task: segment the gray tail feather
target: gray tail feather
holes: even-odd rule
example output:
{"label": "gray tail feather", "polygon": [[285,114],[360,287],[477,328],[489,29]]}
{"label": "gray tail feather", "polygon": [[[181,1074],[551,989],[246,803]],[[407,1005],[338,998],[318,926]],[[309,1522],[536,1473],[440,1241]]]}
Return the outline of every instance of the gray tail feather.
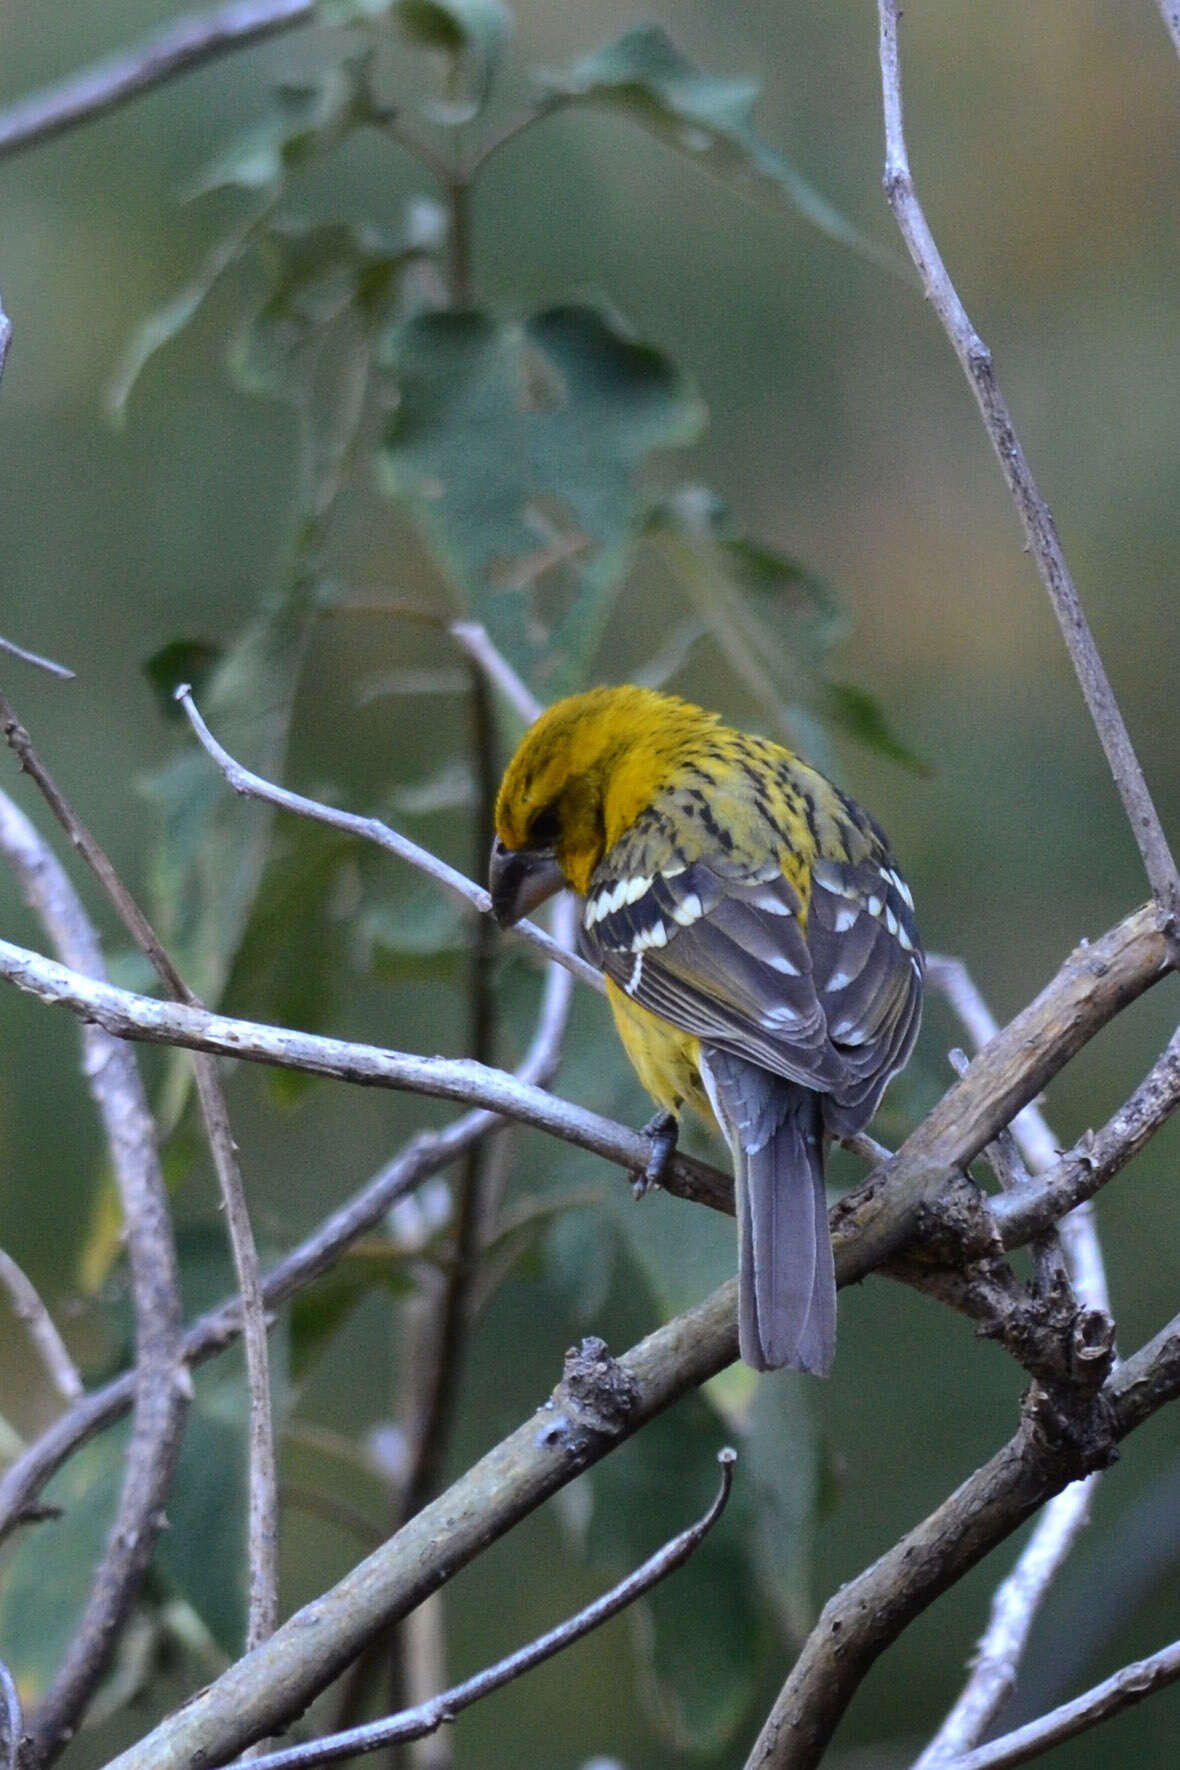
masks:
{"label": "gray tail feather", "polygon": [[739,1239],[739,1334],[742,1359],[756,1369],[795,1368],[826,1376],[835,1357],[836,1287],[824,1186],[820,1096],[713,1047],[702,1054],[701,1073],[733,1152]]}

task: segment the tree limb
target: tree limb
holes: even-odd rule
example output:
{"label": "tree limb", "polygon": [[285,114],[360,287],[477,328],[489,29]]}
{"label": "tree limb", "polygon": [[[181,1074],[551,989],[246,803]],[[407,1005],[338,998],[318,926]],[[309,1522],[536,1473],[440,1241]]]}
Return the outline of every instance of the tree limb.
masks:
{"label": "tree limb", "polygon": [[[120,1630],[132,1606],[164,1520],[164,1505],[176,1464],[190,1385],[181,1363],[179,1282],[165,1189],[159,1165],[154,1127],[133,1050],[95,1025],[83,1028],[83,1070],[103,1123],[124,1214],[136,1327],[135,1417],[115,1520],[80,1622],[46,1696],[28,1721],[20,1751],[23,1766],[43,1766],[69,1738],[110,1658]],[[21,811],[0,793],[0,849],[17,874],[26,897],[68,963],[98,979],[105,973],[98,940],[62,868]]]}
{"label": "tree limb", "polygon": [[747,1762],[746,1770],[813,1770],[868,1668],[918,1614],[1065,1485],[1110,1462],[1119,1441],[1180,1392],[1180,1320],[1180,1315],[1112,1375],[1097,1397],[1068,1415],[1032,1393],[1015,1436],[920,1524],[829,1600],[786,1682]]}
{"label": "tree limb", "polygon": [[[503,1128],[505,1121],[482,1111],[468,1113],[442,1130],[419,1133],[354,1196],[334,1212],[272,1269],[263,1282],[263,1301],[269,1312],[331,1268],[347,1246],[383,1218],[394,1203],[430,1176],[448,1166],[475,1141]],[[133,1373],[126,1373],[81,1399],[0,1477],[0,1541],[26,1515],[46,1481],[82,1443],[126,1413],[134,1397]],[[523,1081],[544,1082],[550,1074],[563,1033],[573,982],[568,973],[553,965],[549,970],[535,1038],[516,1075]],[[185,1334],[181,1354],[189,1365],[205,1361],[233,1343],[241,1333],[241,1301],[234,1297],[200,1318]]]}
{"label": "tree limb", "polygon": [[385,1623],[405,1615],[532,1510],[678,1398],[699,1386],[737,1356],[735,1285],[731,1281],[699,1305],[656,1330],[616,1362],[600,1341],[588,1340],[567,1357],[564,1379],[538,1411],[345,1578],[282,1625],[267,1643],[235,1665],[115,1761],[119,1770],[194,1770],[221,1763],[297,1715]]}

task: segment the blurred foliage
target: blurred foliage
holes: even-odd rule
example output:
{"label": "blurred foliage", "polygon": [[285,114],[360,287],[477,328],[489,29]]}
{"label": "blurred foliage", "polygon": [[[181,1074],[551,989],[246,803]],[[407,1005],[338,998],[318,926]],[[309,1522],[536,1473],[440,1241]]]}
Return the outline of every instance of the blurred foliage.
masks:
{"label": "blurred foliage", "polygon": [[[84,668],[76,691],[20,681],[18,703],[54,766],[152,907],[189,982],[228,1010],[426,1051],[464,1049],[470,922],[420,879],[336,835],[239,801],[175,723],[170,691],[190,679],[216,736],[246,765],[351,808],[376,810],[468,870],[474,791],[466,682],[444,630],[454,612],[475,613],[543,699],[602,677],[664,683],[796,743],[878,812],[907,862],[930,944],[963,951],[1001,1013],[1145,892],[1136,861],[956,370],[904,276],[876,189],[880,148],[872,22],[759,3],[735,12],[671,0],[651,26],[618,7],[567,9],[485,0],[334,0],[315,29],[226,62],[0,171],[5,296],[17,333],[0,400],[8,598],[1,630]],[[446,1602],[454,1677],[544,1628],[704,1507],[721,1441],[744,1446],[731,1511],[699,1555],[612,1632],[508,1692],[454,1736],[458,1764],[574,1766],[605,1752],[634,1769],[734,1762],[824,1593],[877,1554],[1011,1430],[1020,1374],[922,1301],[875,1283],[841,1300],[841,1361],[828,1386],[732,1372],[669,1414],[463,1575]],[[1180,809],[1169,634],[1180,517],[1174,493],[1176,73],[1142,17],[1113,26],[1098,0],[1055,12],[953,3],[906,21],[916,169],[949,260],[992,343],[1172,827]],[[624,1346],[733,1271],[732,1225],[658,1195],[635,1206],[622,1176],[539,1136],[514,1133],[450,1460],[457,1470],[537,1405],[581,1332]],[[394,1220],[287,1310],[275,1338],[287,1469],[378,1522],[390,1500],[373,1442],[397,1444],[406,1319],[448,1255],[450,1216],[434,1197]],[[114,1225],[67,1026],[26,1002],[3,1002],[13,1059],[0,1087],[7,1170],[0,1233],[52,1299],[90,1376],[116,1369],[128,1348]],[[242,1390],[233,1361],[204,1373],[170,1521],[128,1650],[67,1762],[98,1763],[237,1649],[241,1634]],[[231,1108],[263,1240],[288,1247],[442,1108],[253,1070],[230,1076]],[[61,1655],[112,1510],[123,1438],[111,1432],[70,1461],[51,1490],[64,1515],[24,1532],[0,1558],[0,1651],[33,1695]],[[953,1592],[896,1647],[844,1731],[882,1765],[913,1751],[955,1687],[995,1571]],[[1124,1349],[1174,1309],[1180,1233],[1164,1141],[1101,1206]],[[166,1129],[190,1311],[229,1288],[213,1191],[180,1061],[145,1056]],[[1081,1665],[1072,1616],[1050,1613],[1029,1668],[1045,1701],[1165,1639],[1173,1536],[1156,1531],[1142,1577]],[[12,95],[144,29],[144,7],[73,0],[53,12],[11,5],[5,74]],[[1159,991],[1055,1084],[1051,1108],[1063,1142],[1108,1113],[1163,1039],[1175,999]],[[561,1090],[634,1123],[649,1113],[597,1001],[577,1001]],[[1106,1483],[1097,1529],[1120,1542],[1180,1456],[1180,1427],[1164,1419]],[[356,1558],[353,1537],[294,1507],[285,1512],[284,1604],[296,1605]],[[877,1127],[898,1138],[938,1090],[957,1027],[933,1004],[920,1052]],[[498,1058],[515,1062],[533,1030],[539,979],[506,950],[494,957]],[[55,1406],[16,1333],[0,1341],[0,1403],[9,1432],[31,1437]],[[1116,1725],[1129,1762],[1168,1766],[1166,1696]],[[1101,1761],[1085,1739],[1056,1754],[1065,1770]],[[5,930],[41,942],[12,895]],[[95,422],[104,381],[117,432]]]}

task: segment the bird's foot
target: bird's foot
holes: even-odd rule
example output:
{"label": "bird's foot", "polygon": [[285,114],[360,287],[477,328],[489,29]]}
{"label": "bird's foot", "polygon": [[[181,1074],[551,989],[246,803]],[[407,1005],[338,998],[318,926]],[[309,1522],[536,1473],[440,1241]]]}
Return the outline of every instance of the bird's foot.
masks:
{"label": "bird's foot", "polygon": [[679,1124],[675,1114],[664,1110],[654,1116],[643,1128],[643,1133],[650,1141],[649,1155],[644,1170],[631,1173],[632,1195],[639,1200],[651,1187],[661,1185],[677,1149]]}

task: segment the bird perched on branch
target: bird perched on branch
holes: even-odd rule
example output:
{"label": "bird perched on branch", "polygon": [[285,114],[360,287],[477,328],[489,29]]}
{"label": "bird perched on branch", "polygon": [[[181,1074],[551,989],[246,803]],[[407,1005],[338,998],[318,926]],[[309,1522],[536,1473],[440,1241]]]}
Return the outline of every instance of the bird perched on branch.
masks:
{"label": "bird perched on branch", "polygon": [[670,1155],[676,1121],[686,1105],[720,1126],[733,1154],[739,1239],[739,1332],[742,1357],[757,1370],[788,1366],[826,1374],[834,1356],[836,1297],[824,1184],[825,1143],[855,1134],[870,1120],[889,1078],[906,1062],[917,1032],[925,966],[910,896],[879,827],[857,804],[783,746],[724,726],[718,716],[674,697],[628,686],[593,690],[553,704],[530,728],[509,765],[498,796],[490,882],[494,914],[508,926],[565,885],[582,894],[584,948],[603,972],[618,1033],[644,1086],[670,1117],[662,1125]]}

